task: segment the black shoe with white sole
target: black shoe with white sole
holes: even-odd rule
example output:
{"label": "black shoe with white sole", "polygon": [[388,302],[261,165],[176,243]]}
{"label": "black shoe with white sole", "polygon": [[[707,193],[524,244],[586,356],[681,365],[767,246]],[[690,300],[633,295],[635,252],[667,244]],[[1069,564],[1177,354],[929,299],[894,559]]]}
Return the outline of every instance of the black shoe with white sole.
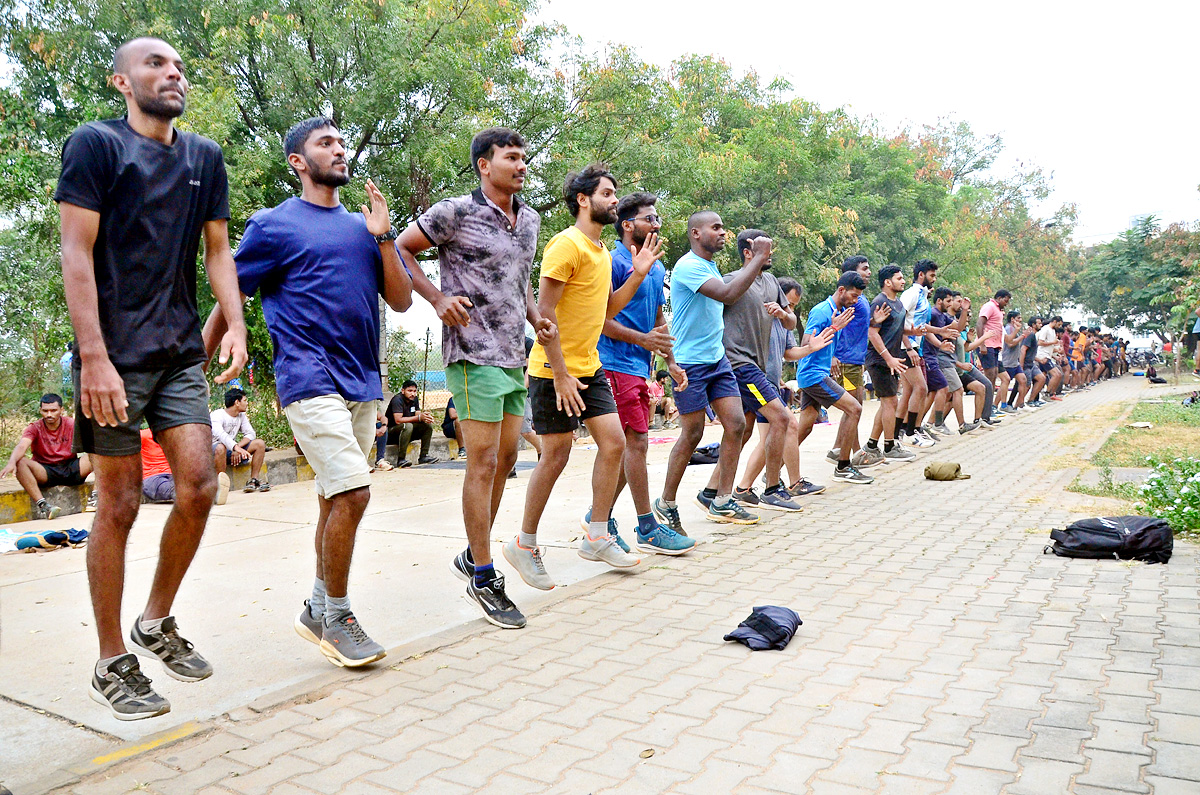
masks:
{"label": "black shoe with white sole", "polygon": [[868,484],[873,483],[874,478],[863,473],[853,466],[849,466],[844,469],[837,469],[834,474],[834,479],[843,482],[859,484]]}
{"label": "black shoe with white sole", "polygon": [[162,715],[170,711],[170,703],[153,690],[150,679],[141,673],[139,664],[134,654],[126,654],[117,658],[104,669],[102,675],[94,670],[89,695],[96,702],[108,706],[116,719],[124,721],[138,720]]}
{"label": "black shoe with white sole", "polygon": [[511,600],[507,597],[504,586],[504,576],[498,573],[482,587],[475,586],[474,577],[467,583],[466,595],[480,606],[487,621],[495,626],[506,629],[518,629],[526,626],[526,620],[524,616]]}
{"label": "black shoe with white sole", "polygon": [[163,618],[157,631],[148,632],[143,630],[141,624],[142,620],[140,616],[135,621],[130,633],[130,638],[137,651],[159,659],[168,675],[181,681],[196,682],[207,678],[213,674],[212,665],[196,651],[191,643],[179,635],[175,619],[170,616]]}

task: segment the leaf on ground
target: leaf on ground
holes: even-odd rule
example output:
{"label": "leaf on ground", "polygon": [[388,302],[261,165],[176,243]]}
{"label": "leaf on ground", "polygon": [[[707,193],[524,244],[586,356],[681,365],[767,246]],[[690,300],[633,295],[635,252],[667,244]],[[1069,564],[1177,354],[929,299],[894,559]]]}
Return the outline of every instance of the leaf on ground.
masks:
{"label": "leaf on ground", "polygon": [[655,751],[652,747],[644,750],[639,754],[640,758],[644,759],[652,757],[655,755]]}

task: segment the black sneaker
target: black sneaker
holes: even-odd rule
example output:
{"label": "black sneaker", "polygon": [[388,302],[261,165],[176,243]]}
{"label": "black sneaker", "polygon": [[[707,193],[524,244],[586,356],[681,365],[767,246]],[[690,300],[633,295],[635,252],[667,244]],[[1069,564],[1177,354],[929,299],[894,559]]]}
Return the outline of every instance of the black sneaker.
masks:
{"label": "black sneaker", "polygon": [[170,711],[170,703],[153,690],[150,679],[141,673],[139,664],[134,654],[125,654],[108,665],[102,677],[94,671],[89,696],[98,703],[108,706],[116,719],[124,721],[138,720],[162,715]]}
{"label": "black sneaker", "polygon": [[704,489],[696,494],[696,502],[702,509],[707,511],[711,506],[712,502],[715,498],[717,494],[706,494]]}
{"label": "black sneaker", "polygon": [[130,638],[137,652],[144,652],[148,656],[153,656],[161,661],[168,675],[178,680],[191,682],[200,681],[212,675],[213,671],[211,664],[195,651],[193,645],[178,634],[176,620],[170,616],[163,618],[159,629],[154,632],[144,632],[141,627],[141,615],[135,621],[130,633]]}
{"label": "black sneaker", "polygon": [[756,506],[760,504],[760,498],[755,492],[753,488],[742,489],[735,487],[732,496],[739,502],[745,505]]}
{"label": "black sneaker", "polygon": [[423,456],[419,458],[418,463],[420,465],[428,465],[440,463],[441,461],[440,457],[434,456]]}
{"label": "black sneaker", "polygon": [[682,526],[677,507],[671,507],[667,505],[665,500],[660,497],[655,499],[652,505],[652,510],[656,518],[674,532],[685,537],[688,537]]}
{"label": "black sneaker", "polygon": [[476,587],[473,578],[468,582],[466,592],[468,597],[480,606],[487,621],[495,626],[506,629],[518,629],[526,626],[526,619],[512,601],[507,597],[504,587],[504,576],[498,573],[482,587]]}
{"label": "black sneaker", "polygon": [[713,522],[749,525],[758,523],[760,517],[745,510],[737,501],[730,498],[725,505],[718,506],[714,499],[710,504],[705,518]]}
{"label": "black sneaker", "polygon": [[789,493],[794,497],[798,497],[819,494],[825,491],[826,487],[822,485],[815,484],[804,478],[802,478],[788,488]]}
{"label": "black sneaker", "polygon": [[835,470],[834,479],[849,483],[862,484],[868,484],[873,483],[874,477],[866,475],[853,466],[850,466],[845,469],[841,469]]}
{"label": "black sneaker", "polygon": [[454,575],[465,582],[472,582],[474,575],[474,565],[469,559],[469,548],[464,550],[454,557],[451,562],[450,567]]}
{"label": "black sneaker", "polygon": [[243,489],[243,493],[252,493],[258,490],[261,484],[257,478],[251,478],[247,483]]}

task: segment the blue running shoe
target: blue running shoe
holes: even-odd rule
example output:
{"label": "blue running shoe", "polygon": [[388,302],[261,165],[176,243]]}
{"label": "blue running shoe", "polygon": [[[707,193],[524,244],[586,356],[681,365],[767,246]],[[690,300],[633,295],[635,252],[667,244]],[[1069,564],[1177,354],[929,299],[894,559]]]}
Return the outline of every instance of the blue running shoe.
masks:
{"label": "blue running shoe", "polygon": [[649,534],[642,534],[640,527],[636,536],[636,544],[639,550],[646,553],[670,555],[675,556],[684,554],[694,548],[696,544],[695,540],[678,534],[665,525],[659,524]]}
{"label": "blue running shoe", "polygon": [[[627,543],[620,537],[616,520],[610,516],[607,526],[608,535],[615,541],[622,551],[628,554],[631,550]],[[581,527],[585,532],[589,529],[589,525],[591,520],[591,509],[590,507],[581,520]]]}

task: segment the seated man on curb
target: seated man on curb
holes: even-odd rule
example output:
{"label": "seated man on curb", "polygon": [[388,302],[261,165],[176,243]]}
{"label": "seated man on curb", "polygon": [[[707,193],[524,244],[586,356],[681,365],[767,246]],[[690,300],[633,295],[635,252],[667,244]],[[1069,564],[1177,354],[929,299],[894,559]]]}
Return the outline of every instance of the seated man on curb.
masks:
{"label": "seated man on curb", "polygon": [[434,419],[432,414],[420,409],[417,383],[412,380],[405,380],[401,389],[391,400],[386,411],[388,426],[388,444],[397,444],[399,448],[399,466],[403,467],[407,466],[407,447],[413,440],[420,440],[421,446],[418,464],[437,464],[441,459],[430,455],[430,449]]}
{"label": "seated man on curb", "polygon": [[667,370],[658,370],[653,380],[648,383],[652,423],[656,421],[656,416],[662,416],[661,428],[668,429],[678,427],[677,421],[679,413],[675,405],[674,397],[667,394],[667,386],[672,377]]}
{"label": "seated man on curb", "polygon": [[[214,460],[219,482],[218,488],[221,488],[220,476],[225,475],[227,466],[235,466],[249,460],[251,464],[251,477],[243,490],[247,493],[258,491],[265,492],[271,489],[270,483],[260,479],[267,446],[262,440],[257,438],[247,416],[248,399],[242,389],[232,388],[225,393],[225,408],[213,411],[211,415]],[[236,437],[240,433],[242,437],[239,442]]]}
{"label": "seated man on curb", "polygon": [[[64,415],[61,396],[49,393],[42,396],[40,403],[41,419],[27,426],[13,451],[8,463],[0,473],[0,478],[7,478],[15,472],[17,479],[36,505],[36,519],[54,519],[60,514],[60,508],[48,505],[40,488],[59,485],[72,486],[80,485],[92,471],[92,465],[86,453],[76,456],[72,451],[74,423],[72,418]],[[32,458],[26,458],[25,453],[32,451]]]}
{"label": "seated man on curb", "polygon": [[441,426],[445,437],[449,439],[454,439],[458,444],[458,451],[457,458],[466,460],[466,450],[461,428],[459,421],[459,416],[452,397],[449,398],[445,409],[444,418]]}

